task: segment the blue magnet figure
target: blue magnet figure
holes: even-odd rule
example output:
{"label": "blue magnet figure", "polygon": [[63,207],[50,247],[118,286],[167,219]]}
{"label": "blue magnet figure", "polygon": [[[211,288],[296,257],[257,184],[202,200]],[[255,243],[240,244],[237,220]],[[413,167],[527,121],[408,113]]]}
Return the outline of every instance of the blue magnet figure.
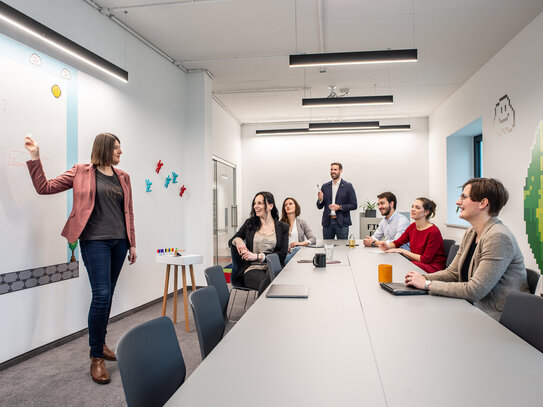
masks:
{"label": "blue magnet figure", "polygon": [[152,192],[151,189],[152,182],[148,179],[145,180],[146,184],[146,192]]}
{"label": "blue magnet figure", "polygon": [[173,180],[172,183],[177,183],[177,179],[179,175],[176,173],[172,171]]}
{"label": "blue magnet figure", "polygon": [[172,180],[173,179],[169,176],[171,175],[168,175],[165,181],[165,188],[168,188],[169,185]]}

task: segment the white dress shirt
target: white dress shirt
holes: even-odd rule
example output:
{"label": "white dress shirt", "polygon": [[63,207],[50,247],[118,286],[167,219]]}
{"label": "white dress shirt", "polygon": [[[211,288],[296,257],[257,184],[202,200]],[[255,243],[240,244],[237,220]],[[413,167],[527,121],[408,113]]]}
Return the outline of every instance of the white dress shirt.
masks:
{"label": "white dress shirt", "polygon": [[[376,241],[383,240],[389,243],[397,239],[402,235],[405,230],[409,225],[409,220],[403,215],[396,211],[388,218],[383,218],[379,225],[377,229],[371,237]],[[404,245],[403,248],[409,249],[409,245]]]}
{"label": "white dress shirt", "polygon": [[[336,197],[338,189],[341,183],[341,178],[338,178],[337,182],[334,182],[334,180],[332,180],[332,204],[335,204],[336,202]],[[331,211],[330,214],[330,216],[336,216],[336,212],[335,211]]]}

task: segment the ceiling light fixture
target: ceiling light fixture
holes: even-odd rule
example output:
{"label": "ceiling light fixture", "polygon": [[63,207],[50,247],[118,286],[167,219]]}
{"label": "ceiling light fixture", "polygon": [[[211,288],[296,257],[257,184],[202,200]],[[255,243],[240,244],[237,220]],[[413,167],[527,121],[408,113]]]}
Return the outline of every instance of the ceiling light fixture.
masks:
{"label": "ceiling light fixture", "polygon": [[383,95],[381,96],[368,96],[346,97],[308,98],[302,99],[302,107],[335,107],[342,106],[365,105],[378,105],[393,104],[393,95]]}
{"label": "ceiling light fixture", "polygon": [[295,129],[282,129],[260,130],[256,130],[256,135],[289,135],[308,134],[309,132],[308,128],[297,128]]}
{"label": "ceiling light fixture", "polygon": [[402,50],[392,50],[372,51],[352,52],[330,53],[289,55],[289,67],[324,66],[334,65],[357,64],[386,63],[413,62],[418,60],[418,49],[404,49]]}
{"label": "ceiling light fixture", "polygon": [[[291,135],[296,135],[339,134],[351,134],[362,133],[385,132],[410,131],[411,127],[410,125],[386,125],[375,128],[362,128],[354,129],[356,128],[332,129],[311,130],[308,128],[284,129],[256,130],[256,136],[268,136]],[[325,123],[329,125],[333,123]]]}
{"label": "ceiling light fixture", "polygon": [[330,130],[346,130],[369,129],[379,129],[379,121],[369,121],[367,122],[335,122],[313,123],[309,123],[309,131]]}
{"label": "ceiling light fixture", "polygon": [[128,82],[128,72],[115,65],[81,46],[26,15],[0,1],[0,19],[11,25],[65,53],[111,76],[124,82]]}

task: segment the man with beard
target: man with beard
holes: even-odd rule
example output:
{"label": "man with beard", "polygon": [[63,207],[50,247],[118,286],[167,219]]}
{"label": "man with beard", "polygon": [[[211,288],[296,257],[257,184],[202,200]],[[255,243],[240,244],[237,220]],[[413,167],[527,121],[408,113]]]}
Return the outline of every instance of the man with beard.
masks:
{"label": "man with beard", "polygon": [[[384,242],[388,243],[398,239],[409,225],[409,220],[403,215],[398,212],[396,212],[397,202],[396,196],[391,192],[387,191],[382,193],[377,196],[378,200],[378,208],[380,212],[384,217],[374,234],[372,236],[368,236],[363,240],[364,246],[369,247],[381,246]],[[408,244],[401,248],[409,249]]]}
{"label": "man with beard", "polygon": [[348,239],[348,230],[351,223],[350,210],[357,210],[357,198],[352,184],[346,181],[341,178],[342,168],[342,164],[337,162],[331,163],[330,172],[332,180],[322,185],[322,187],[318,192],[318,200],[316,204],[318,209],[324,209],[322,218],[323,234],[323,239],[334,239],[335,235],[339,239]]}

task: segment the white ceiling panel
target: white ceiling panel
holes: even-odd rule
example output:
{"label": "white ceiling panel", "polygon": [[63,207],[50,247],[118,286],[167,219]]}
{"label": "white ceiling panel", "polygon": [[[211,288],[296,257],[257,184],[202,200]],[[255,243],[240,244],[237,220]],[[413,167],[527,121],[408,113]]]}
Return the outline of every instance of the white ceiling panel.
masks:
{"label": "white ceiling panel", "polygon": [[[427,116],[543,10],[543,0],[386,0],[190,0],[186,2],[171,0],[96,0],[97,4],[126,24],[132,29],[188,69],[207,69],[212,73],[215,96],[243,123],[301,120],[351,120],[384,117],[408,117]],[[419,61],[415,63],[337,66],[326,67],[321,74],[321,68],[288,68],[288,54],[377,50],[418,48]],[[349,96],[393,94],[395,103],[389,106],[305,109],[301,107],[301,97],[327,97],[330,85],[350,89]]]}

